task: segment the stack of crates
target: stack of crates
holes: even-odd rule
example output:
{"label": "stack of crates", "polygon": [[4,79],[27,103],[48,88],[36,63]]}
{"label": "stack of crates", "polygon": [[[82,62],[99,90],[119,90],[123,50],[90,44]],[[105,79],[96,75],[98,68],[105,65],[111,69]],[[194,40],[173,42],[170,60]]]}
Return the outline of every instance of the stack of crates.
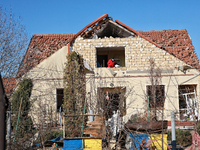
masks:
{"label": "stack of crates", "polygon": [[100,138],[89,137],[87,138],[88,137],[85,137],[81,138],[68,138],[64,139],[64,145],[63,149],[66,150],[102,150],[102,139]]}

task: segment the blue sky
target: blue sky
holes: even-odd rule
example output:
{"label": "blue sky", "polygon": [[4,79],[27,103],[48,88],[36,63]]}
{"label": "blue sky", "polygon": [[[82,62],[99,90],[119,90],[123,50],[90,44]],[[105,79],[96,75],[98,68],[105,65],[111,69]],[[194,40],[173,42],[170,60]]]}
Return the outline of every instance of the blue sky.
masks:
{"label": "blue sky", "polygon": [[200,58],[200,41],[199,43],[200,35],[200,0],[194,0],[190,1],[186,0],[122,0],[63,0],[1,0],[0,5],[1,5],[8,10],[12,8],[13,13],[18,16],[20,15],[22,19],[22,23],[25,27],[31,38],[32,34],[41,34],[64,33],[76,33],[88,24],[97,18],[104,14],[108,14],[110,16],[115,20],[118,20],[126,24],[136,30],[142,30],[146,31],[151,30],[176,29],[187,29],[199,58]]}

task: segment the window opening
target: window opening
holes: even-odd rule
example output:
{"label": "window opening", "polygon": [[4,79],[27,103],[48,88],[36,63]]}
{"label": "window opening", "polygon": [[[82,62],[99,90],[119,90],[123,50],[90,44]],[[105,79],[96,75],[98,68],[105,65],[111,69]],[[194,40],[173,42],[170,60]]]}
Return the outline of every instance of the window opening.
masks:
{"label": "window opening", "polygon": [[179,91],[179,106],[180,120],[185,121],[193,121],[197,119],[198,119],[198,107],[197,100],[196,89],[196,85],[180,85],[178,89]]}
{"label": "window opening", "polygon": [[[149,99],[149,108],[154,108],[154,107],[158,108],[162,108],[164,107],[165,97],[165,86],[163,85],[158,85],[154,86],[154,87],[149,85],[148,87],[147,85],[147,95]],[[155,103],[157,104],[154,104],[154,100],[155,98]]]}
{"label": "window opening", "polygon": [[63,103],[64,94],[63,91],[65,89],[56,89],[57,105],[57,111],[58,113],[61,106],[61,111],[63,111],[62,105]]}
{"label": "window opening", "polygon": [[109,47],[105,48],[97,48],[96,51],[97,49],[97,54],[96,58],[97,58],[96,66],[99,67],[108,67],[107,63],[109,60],[110,59],[114,58],[114,67],[125,67],[125,48],[123,47]]}

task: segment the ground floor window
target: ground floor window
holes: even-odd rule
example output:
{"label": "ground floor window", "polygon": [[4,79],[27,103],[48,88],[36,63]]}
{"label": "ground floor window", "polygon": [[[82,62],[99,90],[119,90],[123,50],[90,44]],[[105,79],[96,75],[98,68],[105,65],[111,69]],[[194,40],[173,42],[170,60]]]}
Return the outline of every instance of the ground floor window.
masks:
{"label": "ground floor window", "polygon": [[63,93],[64,89],[62,88],[58,89],[56,89],[56,93],[57,105],[57,112],[59,112],[60,110],[61,107],[61,112],[62,110],[63,112],[62,103],[63,105],[64,92]]}
{"label": "ground floor window", "polygon": [[188,121],[192,121],[196,119],[198,119],[198,106],[197,102],[196,87],[198,86],[194,85],[181,85],[178,87],[179,95],[179,106],[180,120]]}
{"label": "ground floor window", "polygon": [[151,86],[153,85],[149,85],[145,88],[147,88],[147,97],[149,101],[149,108],[162,108],[164,107],[165,97],[165,86],[163,85],[159,85]]}

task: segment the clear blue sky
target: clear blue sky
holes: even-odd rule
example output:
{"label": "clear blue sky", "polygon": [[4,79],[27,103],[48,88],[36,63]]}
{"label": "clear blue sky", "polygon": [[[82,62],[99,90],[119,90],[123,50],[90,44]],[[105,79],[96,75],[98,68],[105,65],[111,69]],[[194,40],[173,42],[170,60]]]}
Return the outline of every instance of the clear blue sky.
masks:
{"label": "clear blue sky", "polygon": [[13,13],[16,15],[20,15],[23,20],[22,22],[30,36],[30,39],[33,34],[41,34],[64,33],[76,33],[88,24],[97,18],[104,14],[108,14],[110,16],[115,20],[118,20],[126,24],[136,30],[142,30],[146,31],[151,30],[176,29],[187,29],[199,58],[200,58],[200,41],[199,43],[200,35],[200,0],[194,0],[190,1],[188,0],[1,0],[0,5],[1,5],[8,10],[12,8]]}

